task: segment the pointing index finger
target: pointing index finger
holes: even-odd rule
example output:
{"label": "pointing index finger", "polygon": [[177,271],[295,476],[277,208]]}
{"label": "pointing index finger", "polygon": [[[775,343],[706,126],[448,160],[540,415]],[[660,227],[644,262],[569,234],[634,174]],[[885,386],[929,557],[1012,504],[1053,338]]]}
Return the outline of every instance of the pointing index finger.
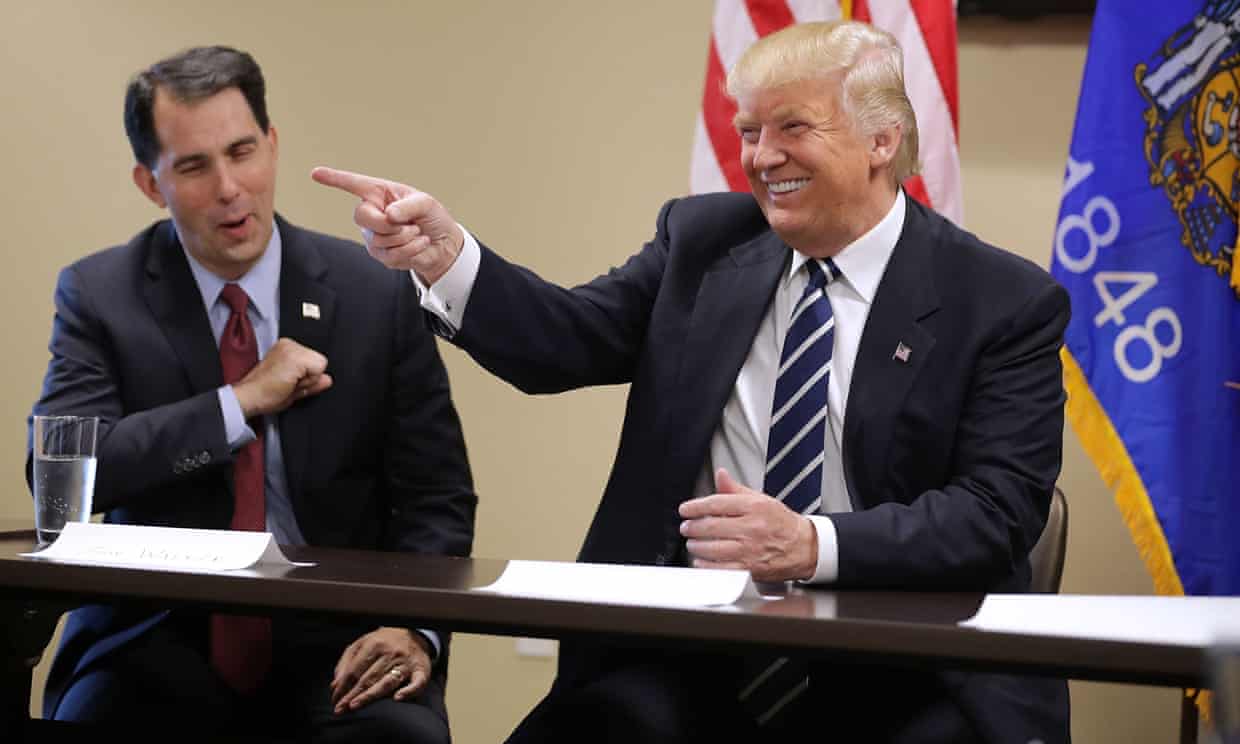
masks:
{"label": "pointing index finger", "polygon": [[320,184],[345,191],[365,200],[375,200],[382,206],[386,206],[386,202],[394,195],[388,181],[349,171],[320,166],[313,169],[311,173],[312,179]]}

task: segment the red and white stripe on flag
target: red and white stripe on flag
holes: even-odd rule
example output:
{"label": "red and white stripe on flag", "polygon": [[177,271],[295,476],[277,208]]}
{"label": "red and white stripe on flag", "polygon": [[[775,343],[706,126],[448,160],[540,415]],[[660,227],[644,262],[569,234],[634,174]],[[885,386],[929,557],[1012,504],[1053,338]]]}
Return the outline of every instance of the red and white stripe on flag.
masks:
{"label": "red and white stripe on flag", "polygon": [[850,17],[870,23],[895,35],[903,49],[906,85],[918,122],[922,174],[905,182],[906,192],[959,224],[963,220],[957,132],[958,108],[956,18],[954,0],[716,0],[702,105],[696,125],[691,162],[690,188],[693,193],[749,190],[740,165],[740,143],[732,122],[737,107],[726,95],[724,87],[727,72],[753,41],[792,23]]}

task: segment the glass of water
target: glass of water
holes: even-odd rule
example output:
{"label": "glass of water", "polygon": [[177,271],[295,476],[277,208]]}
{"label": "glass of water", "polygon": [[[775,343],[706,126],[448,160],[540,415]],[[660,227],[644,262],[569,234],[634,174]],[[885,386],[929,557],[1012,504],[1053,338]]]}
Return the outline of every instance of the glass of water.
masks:
{"label": "glass of water", "polygon": [[36,533],[40,545],[48,545],[59,536],[66,522],[85,522],[90,519],[96,466],[96,435],[98,424],[98,417],[62,416],[35,416],[33,440],[34,456],[33,471]]}

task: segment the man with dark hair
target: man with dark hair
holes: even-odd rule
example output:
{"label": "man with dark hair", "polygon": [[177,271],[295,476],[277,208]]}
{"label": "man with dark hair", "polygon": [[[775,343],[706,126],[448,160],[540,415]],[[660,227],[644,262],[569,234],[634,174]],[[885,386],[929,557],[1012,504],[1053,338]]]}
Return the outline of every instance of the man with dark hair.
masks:
{"label": "man with dark hair", "polygon": [[152,114],[157,92],[161,86],[183,103],[193,103],[209,97],[227,88],[235,88],[242,94],[260,130],[266,134],[270,127],[265,97],[265,81],[259,66],[249,53],[221,46],[191,48],[173,57],[163,60],[136,74],[127,88],[124,105],[125,129],[137,162],[153,170],[161,149]]}
{"label": "man with dark hair", "polygon": [[[269,531],[283,544],[465,555],[471,550],[476,501],[458,418],[435,341],[418,316],[416,290],[407,275],[386,270],[366,257],[358,245],[294,227],[273,210],[278,138],[266,115],[262,71],[249,55],[223,46],[185,50],[136,75],[127,90],[124,120],[136,160],[132,179],[146,197],[172,214],[123,244],[78,260],[59,274],[48,371],[34,414],[90,414],[101,417],[95,507],[110,523]],[[292,735],[299,740],[448,742],[444,691],[448,637],[430,631],[290,616],[264,617],[92,605],[71,612],[49,676],[44,701],[45,718],[124,724],[126,733],[183,730]]]}

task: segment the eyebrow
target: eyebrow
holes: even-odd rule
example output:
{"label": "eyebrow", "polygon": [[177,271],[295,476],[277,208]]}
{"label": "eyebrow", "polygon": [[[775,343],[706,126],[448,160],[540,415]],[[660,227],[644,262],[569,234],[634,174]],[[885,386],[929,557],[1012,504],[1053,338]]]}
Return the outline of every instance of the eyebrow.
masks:
{"label": "eyebrow", "polygon": [[[208,158],[205,153],[198,152],[189,154],[178,158],[174,160],[171,166],[174,169],[178,169],[186,165],[204,163]],[[248,135],[232,142],[227,145],[226,151],[231,151],[239,147],[257,144],[257,137],[253,135]]]}
{"label": "eyebrow", "polygon": [[[776,121],[782,121],[792,118],[813,116],[813,112],[810,106],[802,103],[787,103],[776,108],[771,114],[770,118]],[[738,128],[747,125],[753,125],[757,122],[755,118],[743,115],[738,112],[733,119],[733,127]]]}
{"label": "eyebrow", "polygon": [[205,162],[207,159],[206,155],[201,153],[196,153],[176,158],[171,165],[171,170],[178,170],[187,165],[196,165]]}
{"label": "eyebrow", "polygon": [[226,149],[231,150],[235,149],[240,146],[257,144],[257,137],[253,135],[249,135],[238,139],[230,143]]}

